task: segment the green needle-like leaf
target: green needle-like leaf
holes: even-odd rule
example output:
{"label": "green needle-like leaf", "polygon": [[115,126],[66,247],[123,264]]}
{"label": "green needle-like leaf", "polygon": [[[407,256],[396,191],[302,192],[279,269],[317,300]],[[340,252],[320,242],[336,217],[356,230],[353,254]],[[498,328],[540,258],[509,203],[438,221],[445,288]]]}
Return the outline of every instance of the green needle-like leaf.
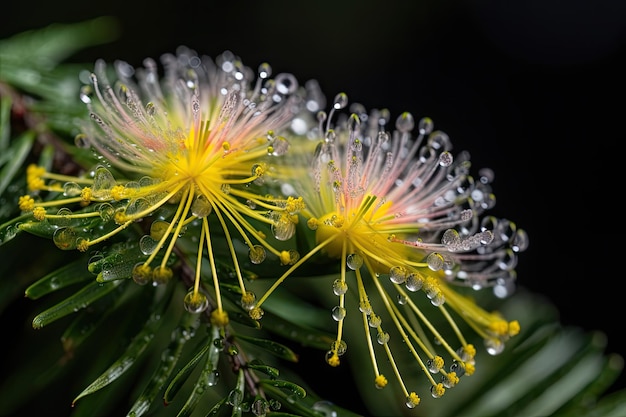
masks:
{"label": "green needle-like leaf", "polygon": [[[199,315],[184,313],[181,318],[177,327],[173,330],[170,343],[162,353],[160,363],[156,368],[150,380],[129,411],[128,415],[136,417],[140,417],[146,413],[154,402],[158,394],[173,371],[175,366],[178,362],[184,347],[190,339],[189,334],[193,333],[191,329],[197,327],[199,319]],[[208,343],[204,343],[205,347],[194,358],[196,362],[201,358],[208,347]],[[173,390],[170,394],[172,397],[179,387],[177,386],[171,389],[171,385],[167,388]],[[192,364],[191,369],[194,369]]]}
{"label": "green needle-like leaf", "polygon": [[25,291],[25,296],[34,300],[54,292],[75,284],[93,279],[94,277],[87,269],[83,257],[48,274],[29,286]]}
{"label": "green needle-like leaf", "polygon": [[262,348],[276,356],[289,361],[294,362],[298,362],[298,357],[295,352],[284,345],[271,340],[260,338],[256,338],[238,334],[237,336],[239,339]]}
{"label": "green needle-like leaf", "polygon": [[111,283],[102,284],[95,282],[89,284],[71,296],[61,302],[37,315],[33,320],[32,325],[34,329],[39,329],[61,318],[87,307],[116,289],[116,287],[123,281],[115,281]]}
{"label": "green needle-like leaf", "polygon": [[[148,319],[139,333],[137,333],[122,355],[104,372],[77,396],[73,401],[74,405],[80,399],[101,389],[113,382],[120,377],[129,369],[133,366],[153,339],[162,322],[163,315],[168,305],[170,296],[162,296],[153,309]],[[115,282],[103,285],[116,286]]]}

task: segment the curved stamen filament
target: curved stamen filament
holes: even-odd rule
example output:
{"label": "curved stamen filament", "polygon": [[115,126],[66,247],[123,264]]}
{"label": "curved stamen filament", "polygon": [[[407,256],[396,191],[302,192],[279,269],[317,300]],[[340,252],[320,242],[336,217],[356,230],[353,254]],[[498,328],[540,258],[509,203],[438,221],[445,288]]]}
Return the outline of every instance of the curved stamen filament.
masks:
{"label": "curved stamen filament", "polygon": [[[192,186],[186,189],[183,197],[180,204],[175,217],[172,222],[172,225],[176,221],[176,229],[173,235],[162,261],[161,266],[164,268],[173,249],[182,228],[184,222],[178,219],[186,219],[186,217],[193,201],[194,191],[194,187]],[[184,204],[184,208],[182,213],[179,218],[180,207]]]}
{"label": "curved stamen filament", "polygon": [[311,250],[288,269],[281,277],[277,279],[274,283],[258,301],[256,304],[257,309],[260,306],[280,284],[295,270],[307,260],[337,237],[337,235],[333,235],[324,241],[319,244]]}
{"label": "curved stamen filament", "polygon": [[[212,202],[215,213],[217,216],[222,227],[224,234],[231,256],[236,273],[237,278],[239,283],[242,294],[246,294],[246,291],[238,261],[235,249],[233,245],[231,237],[226,224],[220,210],[218,210]],[[244,239],[247,237],[243,234]],[[251,244],[248,245],[252,248]]]}

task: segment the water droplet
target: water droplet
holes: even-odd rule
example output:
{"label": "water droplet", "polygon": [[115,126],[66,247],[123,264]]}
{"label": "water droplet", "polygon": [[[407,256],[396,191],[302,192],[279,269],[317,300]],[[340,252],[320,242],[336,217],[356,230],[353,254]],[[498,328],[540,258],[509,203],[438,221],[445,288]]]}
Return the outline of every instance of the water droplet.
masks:
{"label": "water droplet", "polygon": [[76,135],[74,139],[74,143],[76,147],[84,149],[89,148],[89,141],[87,135],[81,133]]}
{"label": "water droplet", "polygon": [[439,156],[439,165],[443,167],[447,167],[451,165],[453,161],[453,156],[450,152],[444,151],[446,152],[442,152]]}
{"label": "water droplet", "polygon": [[250,261],[254,264],[259,264],[263,262],[265,260],[266,256],[266,251],[264,247],[260,245],[255,245],[249,249],[249,257]]}
{"label": "water droplet", "polygon": [[52,277],[49,282],[49,286],[51,290],[55,290],[59,288],[60,286],[60,280],[56,277]]}
{"label": "water droplet", "polygon": [[333,102],[333,108],[338,110],[342,109],[346,107],[348,103],[348,95],[342,92],[336,95]]}
{"label": "water droplet", "polygon": [[280,156],[286,154],[289,148],[289,142],[284,137],[280,136],[274,139],[271,144],[271,150],[273,150],[269,153],[274,156]]}
{"label": "water droplet", "polygon": [[363,264],[363,257],[358,254],[354,253],[353,254],[349,254],[346,259],[346,263],[349,268],[353,270],[356,270],[360,268]]}
{"label": "water droplet", "polygon": [[346,315],[346,309],[340,306],[336,306],[332,309],[331,313],[332,317],[335,321],[340,321],[344,319]]}
{"label": "water droplet", "polygon": [[241,391],[237,389],[232,389],[234,390],[231,390],[227,398],[227,403],[234,406],[236,405],[240,405],[241,402],[243,398],[243,395]]}
{"label": "water droplet", "polygon": [[381,326],[382,322],[382,320],[380,316],[375,314],[370,314],[368,318],[368,325],[373,328],[377,328]]}
{"label": "water droplet", "polygon": [[390,338],[390,337],[389,333],[383,331],[379,331],[377,334],[377,342],[382,345],[383,345],[389,342]]}
{"label": "water droplet", "polygon": [[292,74],[286,73],[282,73],[275,76],[276,89],[280,94],[287,95],[295,92],[298,87],[298,83],[296,77]]}
{"label": "water droplet", "polygon": [[140,238],[139,245],[139,247],[141,251],[144,255],[149,255],[153,253],[157,248],[159,242],[148,235],[145,235]]}
{"label": "water droplet", "polygon": [[270,409],[268,401],[264,399],[260,398],[260,399],[255,400],[253,404],[252,403],[251,412],[256,416],[261,417],[265,417]]}
{"label": "water droplet", "polygon": [[99,199],[106,200],[111,199],[111,189],[116,185],[116,181],[111,173],[107,168],[101,166],[96,169],[93,181],[92,191],[94,196]]}
{"label": "water droplet", "polygon": [[266,79],[270,77],[272,73],[272,69],[270,65],[265,62],[260,64],[258,70],[258,74],[259,78],[264,79]]}
{"label": "water droplet", "polygon": [[389,278],[393,283],[397,284],[401,284],[405,282],[407,277],[407,269],[402,266],[395,266],[391,268],[390,267]]}
{"label": "water droplet", "polygon": [[54,231],[53,237],[53,241],[57,247],[63,250],[71,250],[76,249],[78,236],[76,232],[73,228],[67,227],[62,227]]}
{"label": "water droplet", "polygon": [[255,307],[256,301],[256,295],[251,291],[246,291],[246,294],[241,297],[241,304],[244,309],[249,311],[250,310]]}
{"label": "water droplet", "polygon": [[214,370],[208,375],[207,380],[207,385],[210,387],[217,385],[217,384],[219,381],[220,375],[218,370]]}
{"label": "water droplet", "polygon": [[321,413],[322,416],[327,417],[337,417],[337,412],[333,409],[334,405],[332,402],[328,401],[317,401],[312,405],[312,409],[320,413]]}
{"label": "water droplet", "polygon": [[408,112],[404,112],[397,118],[396,123],[396,128],[399,132],[406,133],[410,132],[414,127],[414,119],[412,114]]}
{"label": "water droplet", "polygon": [[330,349],[337,352],[337,355],[341,356],[345,354],[347,350],[347,345],[345,341],[343,340],[336,341],[338,340],[336,340],[331,343],[331,347]]}
{"label": "water droplet", "polygon": [[201,194],[194,199],[191,207],[191,211],[194,216],[201,218],[208,216],[212,212],[212,208],[211,204],[205,195]]}
{"label": "water droplet", "polygon": [[271,230],[274,237],[278,240],[285,241],[291,238],[295,233],[296,228],[294,223],[288,215],[284,214],[279,216],[271,225]]}
{"label": "water droplet", "polygon": [[186,295],[184,299],[184,306],[187,311],[191,313],[200,313],[206,310],[209,306],[209,302],[206,296],[201,292],[196,292],[192,288]]}
{"label": "water droplet", "polygon": [[429,268],[434,271],[437,271],[442,269],[445,262],[444,258],[441,254],[436,252],[432,252],[426,257],[426,261],[428,265]]}
{"label": "water droplet", "polygon": [[110,221],[114,217],[115,211],[114,207],[111,204],[107,203],[103,203],[98,206],[98,209],[101,219],[106,222]]}
{"label": "water droplet", "polygon": [[424,280],[422,275],[421,274],[417,272],[413,272],[408,275],[406,281],[405,285],[406,289],[412,292],[418,291],[422,288]]}
{"label": "water droplet", "polygon": [[170,225],[170,223],[163,221],[158,220],[160,221],[155,221],[151,224],[150,229],[150,237],[156,241],[159,241],[164,236],[168,229]]}
{"label": "water droplet", "polygon": [[337,297],[346,293],[348,289],[348,286],[346,282],[341,280],[342,279],[336,279],[333,284],[333,292]]}
{"label": "water droplet", "polygon": [[143,263],[137,263],[133,268],[131,275],[133,281],[139,285],[144,285],[151,281],[152,275],[152,269],[148,266]]}
{"label": "water droplet", "polygon": [[76,183],[74,182],[68,182],[64,184],[63,189],[63,195],[67,197],[71,197],[75,196],[80,195],[82,191],[82,187]]}
{"label": "water droplet", "polygon": [[431,133],[434,127],[434,124],[431,118],[427,117],[424,117],[419,121],[418,126],[418,130],[421,135],[426,135]]}

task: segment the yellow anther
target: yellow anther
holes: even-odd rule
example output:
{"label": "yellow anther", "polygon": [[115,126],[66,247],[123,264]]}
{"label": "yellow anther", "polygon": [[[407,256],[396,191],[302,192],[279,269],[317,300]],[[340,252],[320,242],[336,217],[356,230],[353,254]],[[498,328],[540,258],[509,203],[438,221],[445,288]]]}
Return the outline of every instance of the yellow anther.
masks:
{"label": "yellow anther", "polygon": [[230,149],[230,143],[226,141],[222,143],[222,147],[225,151],[229,151]]}
{"label": "yellow anther", "polygon": [[307,220],[307,225],[310,230],[315,230],[318,228],[319,224],[319,223],[317,219],[312,217]]}
{"label": "yellow anther", "polygon": [[87,239],[82,239],[78,242],[77,246],[77,250],[81,252],[86,252],[88,249],[90,245],[89,244],[89,240]]}
{"label": "yellow anther", "polygon": [[170,281],[173,276],[173,272],[171,268],[166,266],[162,267],[155,267],[152,273],[152,278],[155,284],[164,284]]}
{"label": "yellow anther", "polygon": [[340,365],[340,359],[337,353],[338,352],[332,352],[331,350],[327,356],[326,360],[329,365],[333,367],[336,367]]}
{"label": "yellow anther", "polygon": [[407,406],[411,407],[412,408],[416,406],[421,402],[421,398],[414,392],[411,392],[407,398]]}
{"label": "yellow anther", "polygon": [[465,364],[464,362],[465,371],[465,375],[470,376],[475,372],[475,366],[472,364],[468,362],[466,362]]}
{"label": "yellow anther", "polygon": [[152,269],[149,265],[145,264],[138,264],[134,266],[132,273],[133,279],[142,283],[144,283],[150,280],[152,276]]}
{"label": "yellow anther", "polygon": [[19,208],[23,211],[33,211],[35,203],[34,199],[30,196],[29,195],[26,195],[19,197],[18,202]]}
{"label": "yellow anther", "polygon": [[126,188],[122,185],[115,185],[111,190],[111,196],[114,200],[119,201],[127,197],[126,194]]}
{"label": "yellow anther", "polygon": [[81,194],[81,198],[83,202],[87,203],[91,202],[93,195],[92,189],[90,187],[86,187],[82,189]]}
{"label": "yellow anther", "polygon": [[123,212],[121,211],[117,211],[114,216],[114,219],[115,223],[120,225],[126,223],[129,219],[127,215]]}
{"label": "yellow anther", "polygon": [[210,320],[212,325],[220,327],[225,327],[229,322],[229,318],[227,312],[223,311],[224,310],[219,310],[215,309],[211,314]]}
{"label": "yellow anther", "polygon": [[440,356],[436,356],[432,359],[432,363],[437,372],[443,368],[444,364],[444,359]]}
{"label": "yellow anther", "polygon": [[289,265],[291,262],[291,256],[289,252],[290,251],[283,250],[285,251],[281,251],[280,255],[280,259],[281,265]]}
{"label": "yellow anther", "polygon": [[256,297],[255,297],[254,293],[250,292],[247,292],[241,296],[241,301],[243,305],[248,305],[254,302]]}
{"label": "yellow anther", "polygon": [[292,214],[296,213],[305,208],[305,205],[302,197],[295,198],[291,197],[289,197],[286,202],[285,209],[288,213]]}
{"label": "yellow anther", "polygon": [[45,168],[38,166],[34,164],[30,164],[27,169],[27,185],[30,190],[40,190],[44,188],[45,184],[42,177],[46,172]]}
{"label": "yellow anther", "polygon": [[343,225],[345,220],[343,216],[339,215],[336,215],[332,217],[332,225],[337,228],[341,228]]}
{"label": "yellow anther", "polygon": [[518,321],[516,320],[513,321],[509,322],[509,333],[508,331],[509,336],[514,336],[520,333],[521,327]]}
{"label": "yellow anther", "polygon": [[431,392],[435,398],[438,398],[444,395],[446,390],[442,383],[438,383],[432,387]]}
{"label": "yellow anther", "polygon": [[43,221],[45,218],[46,214],[46,210],[42,207],[35,207],[33,211],[33,215],[35,219],[39,221]]}
{"label": "yellow anther", "polygon": [[445,376],[451,386],[453,386],[457,385],[460,380],[460,379],[456,374],[455,372],[451,372]]}
{"label": "yellow anther", "polygon": [[494,334],[499,335],[508,335],[509,325],[506,321],[502,320],[498,320],[490,323],[489,328]]}
{"label": "yellow anther", "polygon": [[388,380],[387,379],[384,375],[380,374],[382,375],[377,375],[375,378],[375,384],[376,388],[381,389],[385,387],[388,384]]}
{"label": "yellow anther", "polygon": [[259,307],[253,307],[249,312],[249,316],[254,320],[260,320],[262,317],[264,313],[262,309]]}
{"label": "yellow anther", "polygon": [[468,356],[471,358],[474,358],[476,354],[476,350],[473,344],[468,344],[463,347],[463,352]]}

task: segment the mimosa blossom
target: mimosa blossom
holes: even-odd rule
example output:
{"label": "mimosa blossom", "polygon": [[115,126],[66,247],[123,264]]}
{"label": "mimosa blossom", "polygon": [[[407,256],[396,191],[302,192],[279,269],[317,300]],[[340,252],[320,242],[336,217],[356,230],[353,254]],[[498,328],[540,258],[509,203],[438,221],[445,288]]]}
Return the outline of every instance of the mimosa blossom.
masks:
{"label": "mimosa blossom", "polygon": [[[229,320],[222,307],[211,235],[216,232],[209,229],[209,216],[215,216],[219,234],[225,237],[242,295],[242,305],[254,303],[253,295],[246,290],[233,242],[234,237],[240,238],[248,248],[250,263],[259,264],[270,253],[285,265],[293,264],[299,256],[296,251],[275,249],[265,237],[270,231],[278,241],[288,240],[293,235],[298,211],[304,206],[299,198],[276,199],[256,191],[271,174],[273,162],[287,151],[290,142],[281,135],[301,106],[297,81],[292,74],[277,74],[273,79],[269,64],[262,64],[255,73],[230,52],[225,52],[214,61],[182,47],[175,54],[162,55],[161,62],[164,75],[160,76],[161,67],[153,59],[145,59],[143,68],[135,68],[124,62],[115,62],[116,82],[108,81],[108,66],[102,61],[97,62],[89,84],[83,88],[81,98],[87,105],[92,121],[77,138],[77,145],[92,149],[102,163],[85,177],[71,177],[48,172],[42,167],[31,166],[28,172],[28,184],[33,193],[20,199],[20,208],[39,220],[50,222],[56,229],[53,239],[59,248],[86,251],[139,221],[151,217],[149,232],[142,238],[140,245],[147,258],[132,269],[132,277],[138,284],[164,284],[172,278],[173,272],[168,263],[178,238],[190,228],[197,232],[197,255],[195,283],[185,299],[186,309],[198,313],[208,308],[208,299],[200,289],[202,256],[208,257],[218,305],[212,312],[212,322],[223,327]],[[46,190],[59,196],[44,200],[40,195]],[[259,224],[268,226],[265,232],[256,228]]]}
{"label": "mimosa blossom", "polygon": [[[378,358],[381,353],[388,359],[405,395],[407,407],[414,408],[421,398],[405,386],[401,373],[415,371],[413,366],[395,362],[389,341],[398,337],[409,350],[430,383],[432,396],[438,398],[459,382],[459,378],[474,373],[476,349],[466,341],[457,324],[458,319],[464,321],[483,338],[488,353],[499,354],[508,339],[520,331],[518,321],[508,321],[496,312],[486,312],[472,300],[455,289],[458,285],[474,288],[492,287],[497,296],[503,297],[513,290],[517,254],[528,246],[527,234],[510,221],[482,215],[496,203],[490,184],[493,174],[490,170],[481,170],[477,178],[470,174],[470,157],[466,151],[453,156],[451,142],[445,133],[434,129],[433,122],[427,118],[420,119],[416,127],[412,114],[402,113],[392,127],[388,111],[367,111],[355,104],[350,115],[334,113],[347,107],[348,97],[342,93],[335,98],[331,113],[318,113],[319,125],[308,134],[319,142],[315,151],[307,156],[307,163],[294,162],[291,186],[307,203],[301,212],[316,237],[317,246],[276,281],[250,312],[251,318],[260,319],[263,315],[262,303],[300,265],[317,252],[338,260],[340,273],[332,288],[339,301],[332,311],[332,317],[338,322],[337,335],[325,357],[330,366],[337,366],[348,345],[343,338],[344,319],[346,315],[345,298],[349,293],[358,296],[365,338],[371,358],[375,386],[381,388],[387,385],[387,378],[379,371]],[[436,314],[449,324],[445,332],[454,334],[455,340],[444,337],[444,330],[435,326],[432,319]],[[420,307],[416,301],[419,296],[430,300],[430,307]],[[297,170],[301,165],[307,166],[308,174]]]}

